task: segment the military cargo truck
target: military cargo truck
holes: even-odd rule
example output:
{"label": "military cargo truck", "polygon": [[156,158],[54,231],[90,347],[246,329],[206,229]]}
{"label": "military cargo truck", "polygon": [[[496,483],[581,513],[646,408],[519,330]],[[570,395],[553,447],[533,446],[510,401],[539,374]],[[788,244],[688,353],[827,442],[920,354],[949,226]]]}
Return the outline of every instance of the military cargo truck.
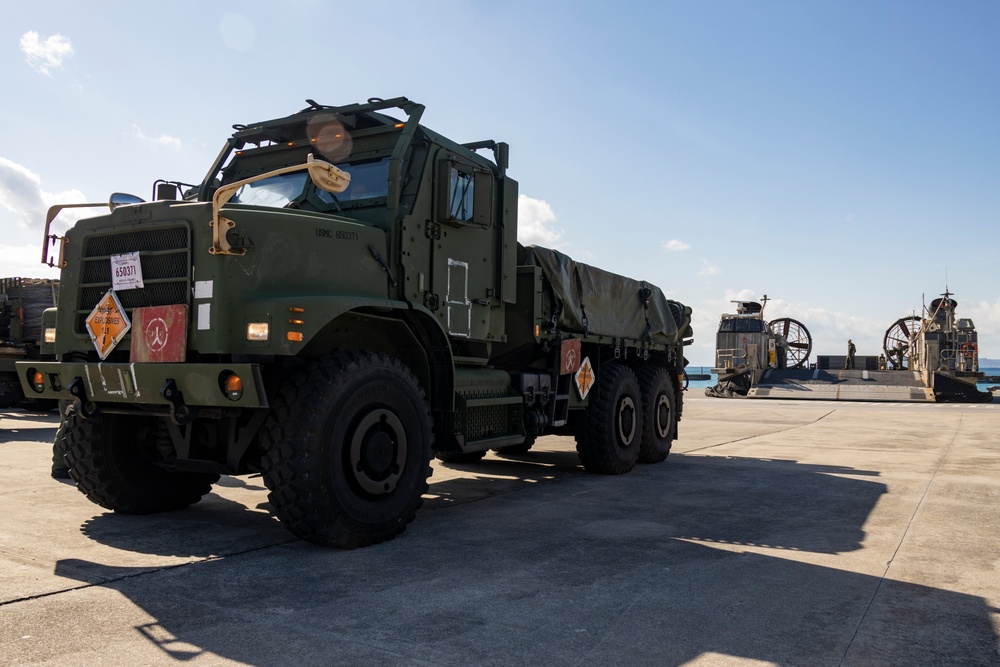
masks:
{"label": "military cargo truck", "polygon": [[151,203],[128,195],[111,195],[107,213],[78,221],[62,238],[49,230],[60,206],[49,211],[42,262],[60,266],[64,300],[57,314],[56,362],[18,364],[25,390],[38,397],[73,400],[67,423],[67,459],[79,489],[97,504],[119,512],[145,513],[184,507],[198,501],[222,475],[262,473],[277,515],[294,534],[320,544],[354,548],[394,537],[413,519],[427,489],[432,455],[447,461],[475,461],[492,449],[508,455],[527,452],[538,435],[574,434],[583,467],[597,473],[627,473],[638,461],[661,462],[669,452],[682,411],[683,346],[690,343],[690,309],[651,285],[579,263],[554,250],[517,244],[517,183],[507,175],[508,145],[492,141],[458,144],[420,124],[423,107],[403,97],[342,106],[310,105],[285,118],[238,126],[199,185],[158,181]]}
{"label": "military cargo truck", "polygon": [[[45,339],[46,328],[50,335],[54,334],[54,319],[43,323],[43,312],[58,303],[59,280],[16,277],[0,279],[0,409],[17,406],[35,410],[50,410],[57,404],[51,400],[24,397],[15,365],[18,360],[40,360],[49,349]],[[47,317],[55,317],[52,311]]]}

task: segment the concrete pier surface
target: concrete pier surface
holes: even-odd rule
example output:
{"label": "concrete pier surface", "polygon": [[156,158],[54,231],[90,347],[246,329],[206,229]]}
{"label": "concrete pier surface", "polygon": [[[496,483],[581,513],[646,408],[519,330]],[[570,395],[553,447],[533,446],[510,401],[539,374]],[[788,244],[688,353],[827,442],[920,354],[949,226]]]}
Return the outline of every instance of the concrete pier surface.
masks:
{"label": "concrete pier surface", "polygon": [[224,478],[204,501],[184,511],[148,516],[115,515],[90,503],[71,485],[48,477],[56,416],[17,411],[0,411],[0,664],[7,665],[588,665],[1000,665],[1000,405],[727,400],[688,393],[681,435],[667,461],[618,476],[590,475],[581,470],[571,438],[542,437],[530,453],[513,459],[490,455],[477,465],[436,464],[429,495],[415,522],[394,541],[353,552],[319,548],[294,538],[272,517],[261,478]]}

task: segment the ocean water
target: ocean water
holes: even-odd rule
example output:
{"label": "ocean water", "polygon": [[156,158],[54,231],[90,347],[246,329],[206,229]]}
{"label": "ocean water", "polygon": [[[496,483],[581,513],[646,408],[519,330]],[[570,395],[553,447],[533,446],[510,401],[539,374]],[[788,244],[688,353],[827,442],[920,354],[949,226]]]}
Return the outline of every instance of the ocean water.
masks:
{"label": "ocean water", "polygon": [[[711,367],[688,366],[686,370],[690,374],[694,375],[699,374],[713,375],[711,380],[691,380],[688,385],[688,390],[698,390],[713,386],[717,383],[717,377],[711,373]],[[984,367],[979,370],[989,376],[1000,376],[1000,368],[992,367]],[[998,386],[1000,383],[986,382],[980,382],[976,385],[980,391],[986,391],[992,386]]]}

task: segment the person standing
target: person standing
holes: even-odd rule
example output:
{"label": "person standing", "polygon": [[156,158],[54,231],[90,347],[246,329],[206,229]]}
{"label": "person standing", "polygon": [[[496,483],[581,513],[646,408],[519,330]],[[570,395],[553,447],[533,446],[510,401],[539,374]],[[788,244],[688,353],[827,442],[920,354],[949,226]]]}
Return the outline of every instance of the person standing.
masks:
{"label": "person standing", "polygon": [[855,359],[856,347],[850,338],[848,341],[848,350],[844,368],[847,369],[855,369]]}

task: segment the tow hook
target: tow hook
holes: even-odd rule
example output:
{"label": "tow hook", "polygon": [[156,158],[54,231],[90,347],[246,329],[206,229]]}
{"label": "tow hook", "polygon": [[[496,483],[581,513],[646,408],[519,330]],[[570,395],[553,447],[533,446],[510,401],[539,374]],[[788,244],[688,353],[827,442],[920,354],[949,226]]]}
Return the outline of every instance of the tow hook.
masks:
{"label": "tow hook", "polygon": [[193,418],[193,411],[183,403],[183,395],[181,391],[177,389],[176,382],[172,379],[167,379],[159,392],[162,397],[169,402],[170,408],[170,413],[169,417],[174,424],[181,426],[190,422]]}
{"label": "tow hook", "polygon": [[98,410],[97,405],[88,399],[82,378],[78,376],[70,384],[68,388],[69,393],[73,396],[73,406],[75,413],[86,419],[90,418],[97,414]]}

